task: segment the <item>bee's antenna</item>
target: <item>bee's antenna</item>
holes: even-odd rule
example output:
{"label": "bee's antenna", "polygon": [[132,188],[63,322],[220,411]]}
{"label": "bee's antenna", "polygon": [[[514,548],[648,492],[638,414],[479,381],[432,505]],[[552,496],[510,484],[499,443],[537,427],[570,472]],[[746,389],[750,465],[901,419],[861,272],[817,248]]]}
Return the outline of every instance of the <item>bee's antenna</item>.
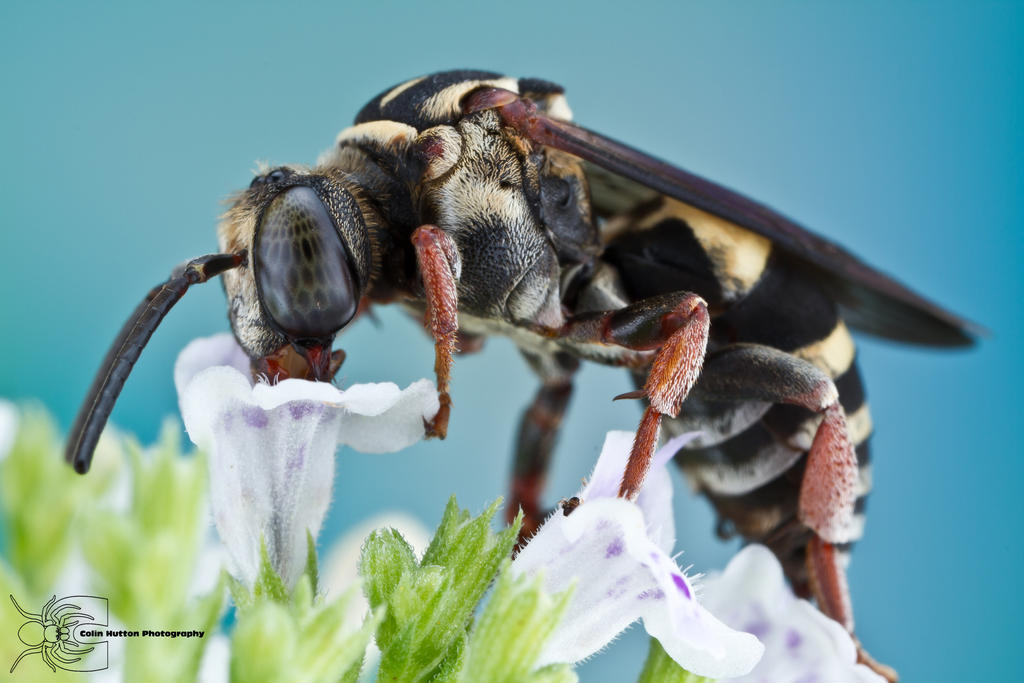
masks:
{"label": "bee's antenna", "polygon": [[89,470],[96,444],[128,376],[154,331],[169,311],[182,297],[191,285],[202,283],[228,270],[241,266],[246,261],[246,252],[234,254],[214,254],[198,257],[181,265],[174,270],[168,280],[152,289],[127,320],[107,354],[88,392],[69,435],[64,457],[78,473],[84,474]]}

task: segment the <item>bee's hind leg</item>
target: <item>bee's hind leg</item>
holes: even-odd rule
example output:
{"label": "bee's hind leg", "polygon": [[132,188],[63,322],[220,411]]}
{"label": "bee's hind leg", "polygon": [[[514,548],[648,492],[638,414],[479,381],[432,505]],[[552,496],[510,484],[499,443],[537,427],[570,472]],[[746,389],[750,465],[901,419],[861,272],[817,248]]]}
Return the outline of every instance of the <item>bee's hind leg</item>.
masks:
{"label": "bee's hind leg", "polygon": [[[895,670],[874,660],[861,645],[854,632],[854,621],[845,568],[833,544],[851,542],[858,473],[857,458],[849,436],[846,416],[837,398],[828,402],[835,388],[830,379],[815,398],[808,395],[798,397],[807,399],[802,406],[825,414],[817,429],[809,451],[801,484],[798,505],[798,519],[814,532],[806,551],[811,591],[823,613],[839,623],[849,632],[857,647],[858,660],[892,683],[899,679]],[[817,400],[820,407],[812,407]]]}
{"label": "bee's hind leg", "polygon": [[807,564],[811,590],[822,612],[845,627],[853,639],[857,649],[858,662],[868,667],[891,683],[896,683],[899,679],[897,672],[892,668],[873,659],[864,648],[854,633],[854,621],[845,568],[835,547],[815,534],[807,545]]}
{"label": "bee's hind leg", "polygon": [[780,350],[761,345],[740,343],[719,349],[708,357],[703,374],[693,392],[702,399],[733,402],[752,401],[795,405],[822,416],[810,446],[800,488],[798,507],[798,519],[828,543],[845,543],[851,540],[858,473],[857,458],[848,432],[846,416],[839,401],[839,392],[831,377],[812,363]]}
{"label": "bee's hind leg", "polygon": [[719,350],[708,357],[703,374],[693,393],[700,398],[725,401],[753,400],[796,405],[822,415],[811,444],[801,482],[797,513],[800,522],[813,532],[806,549],[806,559],[811,591],[823,613],[839,623],[854,637],[860,661],[890,681],[898,680],[896,671],[876,662],[867,654],[854,635],[853,612],[844,565],[834,545],[851,541],[858,472],[856,457],[835,383],[824,371],[807,361],[774,348],[753,344],[736,344]]}

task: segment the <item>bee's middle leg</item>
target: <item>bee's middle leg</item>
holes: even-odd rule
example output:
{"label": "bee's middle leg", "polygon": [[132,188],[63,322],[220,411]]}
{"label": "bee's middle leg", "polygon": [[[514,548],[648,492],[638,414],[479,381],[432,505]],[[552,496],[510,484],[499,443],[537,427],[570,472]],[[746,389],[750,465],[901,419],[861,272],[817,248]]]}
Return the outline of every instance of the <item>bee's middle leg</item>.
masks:
{"label": "bee's middle leg", "polygon": [[572,393],[572,378],[580,362],[568,353],[538,354],[523,351],[524,356],[541,379],[542,383],[533,400],[522,416],[517,435],[512,475],[510,500],[506,508],[507,521],[511,523],[521,508],[523,519],[519,534],[521,545],[536,532],[548,511],[542,504],[541,498],[559,430]]}
{"label": "bee's middle leg", "polygon": [[648,470],[657,441],[662,415],[677,416],[683,402],[700,374],[708,339],[710,320],[706,302],[699,295],[689,292],[677,292],[644,299],[617,310],[584,314],[569,320],[562,329],[562,336],[571,339],[608,343],[643,352],[655,352],[644,389],[618,398],[647,398],[649,402],[639,425],[619,490],[620,498],[634,499],[638,493]]}

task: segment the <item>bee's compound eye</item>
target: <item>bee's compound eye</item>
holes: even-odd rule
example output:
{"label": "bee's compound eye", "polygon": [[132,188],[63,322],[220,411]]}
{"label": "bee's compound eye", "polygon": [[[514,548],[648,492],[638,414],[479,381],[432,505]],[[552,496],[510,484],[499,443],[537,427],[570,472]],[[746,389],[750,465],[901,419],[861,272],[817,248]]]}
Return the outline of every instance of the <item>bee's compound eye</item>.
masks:
{"label": "bee's compound eye", "polygon": [[280,330],[294,340],[321,339],[332,335],[351,320],[355,314],[360,294],[352,263],[339,232],[316,190],[304,185],[289,188],[277,195],[265,210],[259,220],[254,248],[254,270],[259,296],[264,309]]}

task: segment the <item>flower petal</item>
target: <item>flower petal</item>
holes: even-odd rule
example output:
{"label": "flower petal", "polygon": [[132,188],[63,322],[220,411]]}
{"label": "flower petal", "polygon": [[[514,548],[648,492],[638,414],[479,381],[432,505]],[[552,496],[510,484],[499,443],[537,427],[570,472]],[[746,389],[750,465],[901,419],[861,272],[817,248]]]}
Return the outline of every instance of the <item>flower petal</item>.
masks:
{"label": "flower petal", "polygon": [[[666,466],[669,461],[681,447],[698,436],[700,432],[691,432],[673,438],[655,452],[652,458],[652,463],[636,502],[641,509],[649,527],[649,535],[665,553],[671,553],[675,540],[675,529],[672,505],[672,485]],[[578,495],[584,501],[600,498],[612,498],[617,496],[620,484],[632,448],[634,433],[622,431],[609,431],[606,436],[599,458],[587,483]]]}
{"label": "flower petal", "polygon": [[222,633],[215,633],[210,636],[207,644],[203,652],[197,676],[200,683],[222,683],[229,680],[230,670],[230,639]]}
{"label": "flower petal", "polygon": [[[439,407],[436,390],[429,380],[419,380],[403,390],[393,383],[357,384],[343,391],[329,383],[290,379],[272,385],[262,382],[252,386],[247,358],[230,333],[192,341],[180,354],[175,367],[175,379],[182,415],[193,442],[206,450],[212,429],[211,408],[229,397],[238,398],[267,411],[290,402],[320,402],[337,415],[338,444],[346,444],[363,452],[378,453],[394,452],[410,446],[424,437],[424,422],[435,415]],[[202,384],[188,388],[205,373],[215,373],[203,378]],[[296,413],[312,408],[294,407]],[[246,390],[251,390],[251,396],[246,396]]]}
{"label": "flower petal", "polygon": [[[401,450],[424,438],[424,423],[436,414],[440,405],[434,384],[430,380],[422,379],[411,384],[405,389],[397,393],[386,407],[386,412],[372,413],[359,412],[367,409],[366,404],[356,405],[347,402],[343,404],[346,409],[341,418],[339,443],[344,443],[361,452],[370,453],[386,453]],[[355,385],[345,392],[346,399],[358,388],[364,391],[377,387],[384,391],[397,390],[397,386],[386,383],[378,384]]]}
{"label": "flower petal", "polygon": [[183,394],[186,386],[199,372],[210,367],[227,365],[236,369],[243,375],[247,375],[249,371],[249,359],[230,333],[221,333],[209,337],[194,339],[180,352],[175,362],[174,375],[175,386],[179,397]]}
{"label": "flower petal", "polygon": [[[316,536],[329,504],[334,474],[334,453],[337,447],[338,414],[319,402],[290,402],[268,411],[250,402],[251,390],[234,382],[229,373],[237,373],[231,368],[213,368],[200,374],[190,385],[183,400],[186,427],[195,442],[209,453],[211,500],[215,523],[232,559],[236,572],[250,585],[258,570],[260,538],[264,539],[272,564],[289,586],[301,575],[306,553],[306,530]],[[192,415],[203,414],[198,427]],[[220,382],[220,393],[208,385]],[[210,405],[207,413],[195,405]],[[228,393],[232,388],[240,390],[234,395]],[[196,432],[209,427],[207,434]]]}
{"label": "flower petal", "polygon": [[598,498],[612,498],[617,496],[618,492],[631,449],[634,436],[633,432],[619,431],[608,431],[600,455],[586,484],[579,493],[580,498],[584,500],[590,500]]}
{"label": "flower petal", "polygon": [[749,671],[760,656],[762,647],[755,637],[729,629],[698,603],[688,580],[672,559],[647,535],[645,519],[636,504],[616,498],[590,498],[568,516],[558,513],[549,518],[512,564],[513,571],[531,575],[542,574],[546,591],[554,593],[576,586],[562,623],[548,642],[538,664],[580,661],[598,651],[635,620],[642,617],[646,628],[678,663],[695,674],[712,677],[739,675]]}
{"label": "flower petal", "polygon": [[765,656],[749,675],[734,680],[754,682],[767,681],[791,681],[880,682],[884,680],[866,667],[856,663],[856,646],[844,628],[821,613],[809,603],[794,596],[785,581],[780,564],[771,551],[761,545],[750,545],[739,552],[730,562],[724,572],[708,576],[702,583],[703,602],[729,625],[756,635],[766,645]]}
{"label": "flower petal", "polygon": [[673,490],[671,479],[667,466],[669,462],[684,445],[698,437],[701,432],[689,432],[670,439],[654,453],[650,469],[636,501],[648,525],[648,536],[667,554],[671,554],[675,545],[675,521],[674,510],[672,506]]}
{"label": "flower petal", "polygon": [[[249,382],[247,362],[233,339],[224,335],[191,343],[179,357],[175,373],[183,419],[191,440],[209,454],[211,502],[217,529],[228,550],[233,571],[250,585],[257,575],[261,537],[266,544],[271,563],[289,586],[300,576],[306,559],[306,530],[316,537],[330,501],[334,472],[334,454],[341,443],[366,451],[387,452],[406,447],[424,436],[424,420],[437,413],[438,397],[430,381],[419,381],[403,391],[391,383],[359,385],[344,392],[328,383],[291,379],[273,385]],[[230,365],[202,367],[209,362],[226,362]]]}
{"label": "flower petal", "polygon": [[12,402],[0,398],[0,462],[6,457],[13,445],[16,436],[18,425],[18,411]]}

